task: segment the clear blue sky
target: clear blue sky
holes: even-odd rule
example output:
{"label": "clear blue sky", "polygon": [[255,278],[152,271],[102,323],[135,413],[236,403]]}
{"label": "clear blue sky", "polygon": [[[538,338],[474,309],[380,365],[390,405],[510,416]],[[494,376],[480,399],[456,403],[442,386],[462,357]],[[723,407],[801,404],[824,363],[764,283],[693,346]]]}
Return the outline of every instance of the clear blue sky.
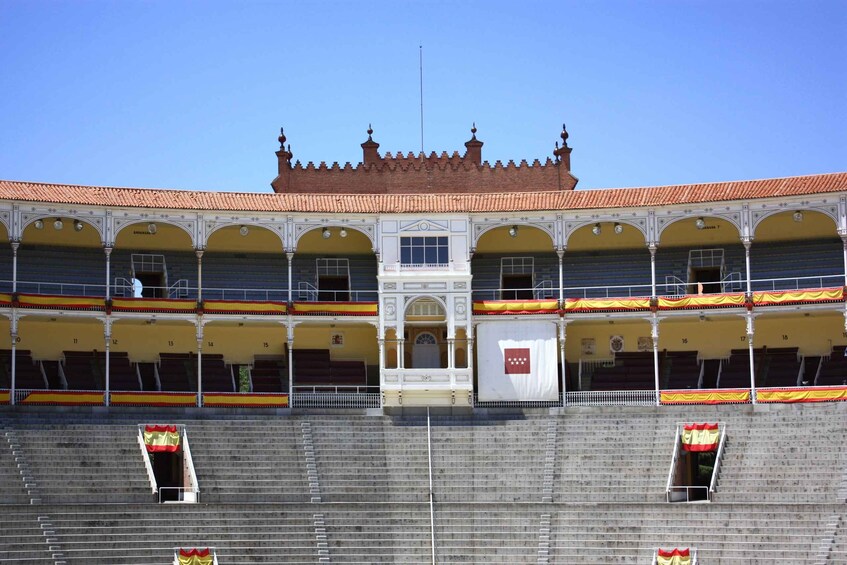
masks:
{"label": "clear blue sky", "polygon": [[847,1],[633,1],[275,2],[165,2],[0,0],[0,178],[78,184],[267,192],[276,171],[277,128],[283,125],[297,160],[358,162],[369,121],[382,151],[418,151],[420,146],[418,45],[424,44],[425,151],[463,151],[472,121],[477,122],[485,160],[546,159],[565,121],[569,127],[573,170],[582,188],[639,186],[847,171]]}

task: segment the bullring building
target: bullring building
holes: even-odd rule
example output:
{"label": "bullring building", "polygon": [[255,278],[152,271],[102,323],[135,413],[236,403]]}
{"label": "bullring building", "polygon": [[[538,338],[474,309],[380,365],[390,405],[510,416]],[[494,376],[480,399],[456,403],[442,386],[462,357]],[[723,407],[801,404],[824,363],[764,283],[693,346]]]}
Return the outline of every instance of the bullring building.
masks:
{"label": "bullring building", "polygon": [[0,402],[12,404],[370,408],[439,406],[468,407],[777,402],[802,398],[844,399],[845,389],[845,266],[847,262],[847,173],[673,186],[578,190],[566,129],[546,161],[487,163],[474,127],[463,154],[382,154],[369,128],[360,164],[299,163],[281,131],[272,194],[93,187],[0,180],[0,237],[8,241],[0,256],[0,374]]}

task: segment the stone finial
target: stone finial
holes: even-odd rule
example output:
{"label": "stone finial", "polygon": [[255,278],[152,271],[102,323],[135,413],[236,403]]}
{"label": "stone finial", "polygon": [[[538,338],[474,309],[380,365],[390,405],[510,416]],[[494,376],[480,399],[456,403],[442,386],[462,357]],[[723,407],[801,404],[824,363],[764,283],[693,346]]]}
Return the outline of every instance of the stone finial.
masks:
{"label": "stone finial", "polygon": [[276,153],[278,160],[278,176],[272,181],[271,185],[275,192],[283,192],[288,189],[291,166],[291,159],[293,155],[289,144],[286,150],[285,143],[287,139],[284,133],[284,130],[281,126],[278,140],[281,146]]}
{"label": "stone finial", "polygon": [[566,171],[570,171],[571,169],[570,155],[572,150],[567,144],[567,140],[569,136],[564,123],[563,124],[562,131],[560,135],[562,142],[561,148],[556,141],[556,148],[554,152],[557,164],[563,164]]}

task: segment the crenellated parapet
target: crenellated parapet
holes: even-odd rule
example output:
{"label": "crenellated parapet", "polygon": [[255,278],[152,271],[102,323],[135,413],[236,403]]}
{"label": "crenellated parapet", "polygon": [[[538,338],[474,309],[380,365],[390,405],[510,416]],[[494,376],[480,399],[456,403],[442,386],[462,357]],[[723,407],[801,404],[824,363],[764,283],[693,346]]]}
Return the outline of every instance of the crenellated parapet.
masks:
{"label": "crenellated parapet", "polygon": [[[363,161],[355,165],[334,163],[292,162],[291,150],[283,145],[285,138],[280,136],[281,147],[277,154],[279,162],[279,174],[271,184],[277,193],[336,194],[392,194],[524,192],[573,190],[579,180],[569,172],[570,148],[557,146],[554,160],[548,157],[545,161],[495,162],[482,161],[481,152],[483,142],[477,140],[474,126],[472,139],[465,143],[466,152],[440,153],[378,153],[379,144],[372,140],[373,130],[369,128],[367,141],[362,143]],[[559,159],[566,148],[568,159]],[[563,141],[567,137],[563,129]]]}

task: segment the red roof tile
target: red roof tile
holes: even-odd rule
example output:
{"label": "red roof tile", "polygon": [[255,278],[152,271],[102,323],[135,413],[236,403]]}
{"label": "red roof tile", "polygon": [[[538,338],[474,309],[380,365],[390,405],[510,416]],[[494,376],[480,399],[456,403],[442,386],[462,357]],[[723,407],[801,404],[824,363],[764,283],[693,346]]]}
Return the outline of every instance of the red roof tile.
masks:
{"label": "red roof tile", "polygon": [[699,203],[840,192],[847,191],[847,173],[824,174],[771,179],[654,187],[563,191],[457,194],[292,194],[211,192],[153,189],[96,187],[11,181],[0,181],[0,199],[31,202],[122,207],[259,212],[358,213],[440,213],[463,212],[479,213],[659,206],[686,203]]}

